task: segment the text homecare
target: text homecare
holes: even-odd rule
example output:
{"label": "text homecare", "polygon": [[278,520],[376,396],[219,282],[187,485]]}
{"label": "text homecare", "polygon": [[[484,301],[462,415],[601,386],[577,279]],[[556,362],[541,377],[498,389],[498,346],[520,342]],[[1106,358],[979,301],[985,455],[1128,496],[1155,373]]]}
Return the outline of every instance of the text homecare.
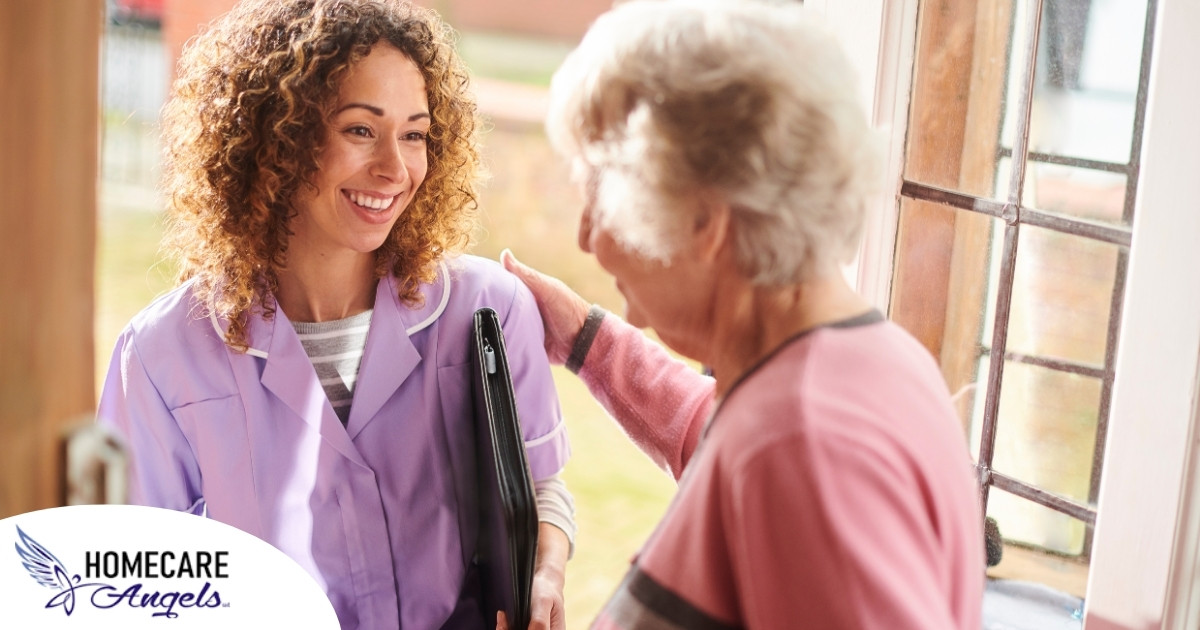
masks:
{"label": "text homecare", "polygon": [[131,578],[144,579],[167,578],[198,578],[203,579],[228,578],[228,551],[200,551],[175,553],[170,551],[108,552],[95,552],[89,551],[85,554],[86,578]]}

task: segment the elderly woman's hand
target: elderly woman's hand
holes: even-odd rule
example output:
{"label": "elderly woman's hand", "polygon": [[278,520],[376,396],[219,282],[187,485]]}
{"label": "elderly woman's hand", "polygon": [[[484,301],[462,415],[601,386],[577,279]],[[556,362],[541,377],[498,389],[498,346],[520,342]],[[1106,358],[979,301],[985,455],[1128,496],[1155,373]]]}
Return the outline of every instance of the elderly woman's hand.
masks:
{"label": "elderly woman's hand", "polygon": [[533,293],[542,318],[545,330],[545,348],[550,362],[555,365],[563,365],[571,352],[573,344],[587,317],[589,304],[560,280],[537,271],[518,261],[509,249],[501,253],[500,259],[504,267],[522,281]]}

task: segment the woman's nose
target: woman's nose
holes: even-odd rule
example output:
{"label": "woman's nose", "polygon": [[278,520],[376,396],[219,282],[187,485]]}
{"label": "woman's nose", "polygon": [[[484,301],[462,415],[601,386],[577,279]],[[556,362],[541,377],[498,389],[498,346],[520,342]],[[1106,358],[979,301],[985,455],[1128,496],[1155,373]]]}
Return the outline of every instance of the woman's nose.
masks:
{"label": "woman's nose", "polygon": [[404,157],[399,142],[390,142],[384,141],[377,145],[375,158],[371,174],[382,177],[394,182],[402,181],[406,173],[406,167]]}

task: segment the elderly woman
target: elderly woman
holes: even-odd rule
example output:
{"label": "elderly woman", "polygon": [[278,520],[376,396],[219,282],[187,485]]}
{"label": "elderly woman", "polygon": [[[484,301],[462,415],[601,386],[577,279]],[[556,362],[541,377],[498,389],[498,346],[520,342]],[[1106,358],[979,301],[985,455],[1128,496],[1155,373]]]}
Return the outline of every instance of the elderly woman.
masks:
{"label": "elderly woman", "polygon": [[322,584],[344,629],[493,628],[495,615],[482,611],[475,557],[478,516],[469,344],[473,312],[486,305],[500,313],[542,518],[532,609],[535,628],[562,627],[563,570],[573,526],[569,496],[557,478],[569,450],[542,341],[543,328],[530,292],[496,263],[454,254],[467,245],[475,214],[476,110],[450,31],[433,12],[396,0],[245,1],[187,46],[164,118],[168,212],[167,248],[178,264],[182,283],[138,314],[119,338],[100,404],[99,419],[123,435],[131,453],[131,498],[138,503],[207,515],[256,535],[289,555]]}
{"label": "elderly woman", "polygon": [[[680,481],[677,496],[595,625],[600,628],[856,628],[977,630],[980,626],[984,552],[980,509],[969,455],[940,373],[925,349],[848,287],[840,268],[856,251],[877,163],[850,66],[834,41],[809,22],[800,6],[672,0],[626,2],[600,18],[554,77],[548,126],[554,144],[572,160],[586,196],[578,243],[613,277],[626,302],[626,323],[587,304],[563,285],[504,256],[505,265],[532,288],[544,315],[548,356],[576,371],[637,444]],[[699,375],[642,336],[634,327],[650,327],[672,349],[711,368],[712,379]]]}

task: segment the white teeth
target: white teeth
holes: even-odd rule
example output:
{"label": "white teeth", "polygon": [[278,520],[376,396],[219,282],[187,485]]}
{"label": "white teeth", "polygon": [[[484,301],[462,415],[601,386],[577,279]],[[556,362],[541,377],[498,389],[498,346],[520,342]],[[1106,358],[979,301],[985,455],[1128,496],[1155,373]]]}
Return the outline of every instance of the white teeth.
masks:
{"label": "white teeth", "polygon": [[352,202],[362,207],[375,210],[381,210],[390,207],[396,196],[382,198],[378,198],[356,192],[349,192],[348,195]]}

